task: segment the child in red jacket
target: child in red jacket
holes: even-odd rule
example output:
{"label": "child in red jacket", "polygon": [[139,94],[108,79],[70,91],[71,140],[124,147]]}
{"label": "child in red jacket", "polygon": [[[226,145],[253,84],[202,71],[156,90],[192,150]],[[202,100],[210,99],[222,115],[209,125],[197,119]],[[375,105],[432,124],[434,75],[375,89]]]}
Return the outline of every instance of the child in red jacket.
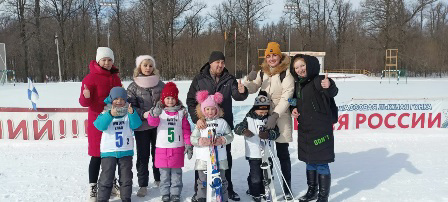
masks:
{"label": "child in red jacket", "polygon": [[[89,65],[90,73],[83,79],[81,89],[79,100],[80,105],[84,107],[88,107],[88,153],[91,157],[89,168],[89,182],[90,194],[89,192],[90,201],[96,201],[97,195],[97,184],[101,162],[100,153],[100,145],[102,132],[96,129],[93,123],[101,112],[103,111],[105,105],[104,101],[113,87],[122,86],[120,78],[118,76],[118,69],[113,65],[114,59],[113,51],[107,47],[98,47],[97,51],[96,60],[92,60]],[[118,187],[114,186],[113,192],[117,194]]]}

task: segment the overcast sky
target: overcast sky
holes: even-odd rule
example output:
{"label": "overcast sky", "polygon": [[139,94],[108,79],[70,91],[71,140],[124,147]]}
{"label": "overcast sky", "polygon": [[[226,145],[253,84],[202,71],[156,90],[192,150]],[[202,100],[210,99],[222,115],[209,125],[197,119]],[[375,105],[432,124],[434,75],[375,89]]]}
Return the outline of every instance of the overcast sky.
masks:
{"label": "overcast sky", "polygon": [[[271,5],[267,8],[269,15],[261,24],[263,24],[273,22],[278,22],[280,18],[284,15],[286,15],[282,12],[284,11],[285,0],[271,0]],[[216,0],[208,1],[202,0],[206,5],[207,3],[207,7],[204,11],[203,14],[213,12],[213,8],[214,6],[219,4],[225,0]],[[358,8],[360,4],[361,0],[350,0],[352,3],[354,8]]]}

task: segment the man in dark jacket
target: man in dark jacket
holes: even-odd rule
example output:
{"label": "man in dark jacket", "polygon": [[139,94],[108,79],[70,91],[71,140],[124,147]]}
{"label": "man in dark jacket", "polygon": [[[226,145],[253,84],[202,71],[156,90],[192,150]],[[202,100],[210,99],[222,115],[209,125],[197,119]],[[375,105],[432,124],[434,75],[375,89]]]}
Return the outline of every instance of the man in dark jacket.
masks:
{"label": "man in dark jacket", "polygon": [[293,98],[296,100],[297,105],[292,108],[292,116],[298,120],[298,159],[306,163],[306,171],[308,190],[306,194],[299,199],[301,202],[314,200],[318,197],[318,201],[328,201],[329,194],[331,183],[331,176],[328,163],[334,162],[335,157],[334,148],[334,142],[332,116],[332,111],[330,107],[330,101],[338,94],[338,89],[334,81],[326,76],[319,76],[320,65],[316,57],[298,54],[293,59],[290,67],[291,73],[296,80]]}
{"label": "man in dark jacket", "polygon": [[[196,125],[196,128],[205,129],[205,120],[199,119],[196,113],[196,108],[198,104],[196,100],[196,92],[203,90],[208,90],[209,94],[213,94],[217,92],[222,93],[224,98],[221,106],[224,111],[224,118],[233,131],[234,130],[232,107],[232,98],[237,101],[244,101],[248,96],[248,91],[246,87],[232,75],[228,71],[225,67],[225,58],[222,52],[218,51],[213,51],[210,56],[208,61],[201,69],[199,74],[193,79],[187,95],[187,104],[189,113],[192,120]],[[231,144],[226,145],[227,157],[229,167],[226,171],[225,176],[228,182],[228,191],[229,199],[236,201],[240,200],[238,194],[234,192],[233,185],[231,179],[232,160],[231,151]],[[195,177],[195,183],[197,183],[198,175],[196,170]],[[196,192],[191,200],[196,202]],[[198,186],[195,185],[195,193]]]}

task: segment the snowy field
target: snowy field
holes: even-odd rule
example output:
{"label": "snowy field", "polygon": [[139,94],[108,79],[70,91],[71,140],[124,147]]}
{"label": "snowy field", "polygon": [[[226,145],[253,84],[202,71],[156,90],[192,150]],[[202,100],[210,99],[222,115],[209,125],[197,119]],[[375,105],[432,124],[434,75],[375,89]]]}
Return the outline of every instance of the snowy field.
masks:
{"label": "snowy field", "polygon": [[[332,183],[330,201],[401,201],[448,201],[448,146],[448,129],[418,129],[370,130],[335,131],[335,145],[336,161],[330,165],[333,179]],[[0,201],[86,201],[88,190],[88,169],[87,138],[67,139],[48,141],[0,140]],[[381,83],[379,78],[359,76],[335,80],[340,90],[336,99],[337,105],[347,102],[353,98],[423,98],[448,97],[448,79],[431,79],[415,78],[409,79],[407,84],[402,80],[397,86],[396,81]],[[78,100],[80,89],[80,82],[34,84],[41,96],[37,107],[66,107],[75,108],[80,107]],[[244,157],[244,143],[242,137],[236,137],[232,145],[234,164],[232,181],[243,202],[251,200],[245,193],[247,186],[246,178],[249,171],[248,164]],[[27,84],[20,83],[15,85],[9,84],[0,87],[0,107],[30,107],[26,92]],[[297,144],[294,140],[290,145],[292,165],[292,189],[296,198],[306,192],[305,164],[297,160]],[[194,160],[186,161],[183,178],[184,188],[182,194],[183,201],[189,201],[193,194]],[[158,188],[151,188],[148,195],[142,199],[135,195],[138,188],[136,172],[134,163],[134,174],[133,201],[162,201]],[[180,92],[179,98],[184,102],[191,81],[177,81]],[[247,101],[234,103],[235,106],[252,105],[255,95],[251,95]],[[276,180],[277,195],[281,195],[280,186]],[[131,82],[124,82],[125,88]],[[110,201],[120,201],[118,197]],[[150,183],[154,180],[150,176]]]}

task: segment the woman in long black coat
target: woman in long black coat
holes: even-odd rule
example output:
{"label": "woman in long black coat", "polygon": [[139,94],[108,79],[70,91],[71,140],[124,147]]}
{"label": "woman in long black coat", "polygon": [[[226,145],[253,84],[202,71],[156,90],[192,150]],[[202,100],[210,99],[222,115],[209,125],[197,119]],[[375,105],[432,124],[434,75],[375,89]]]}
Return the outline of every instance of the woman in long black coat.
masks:
{"label": "woman in long black coat", "polygon": [[292,60],[290,71],[295,80],[295,87],[292,101],[296,103],[295,107],[291,107],[293,117],[297,119],[298,123],[298,158],[306,163],[306,171],[308,190],[306,194],[299,199],[301,201],[308,201],[318,199],[319,202],[328,200],[331,182],[331,175],[328,163],[333,162],[335,157],[334,150],[334,142],[332,120],[332,111],[330,108],[330,99],[336,96],[338,91],[334,81],[326,76],[319,76],[320,67],[318,59],[312,56],[297,54]]}

